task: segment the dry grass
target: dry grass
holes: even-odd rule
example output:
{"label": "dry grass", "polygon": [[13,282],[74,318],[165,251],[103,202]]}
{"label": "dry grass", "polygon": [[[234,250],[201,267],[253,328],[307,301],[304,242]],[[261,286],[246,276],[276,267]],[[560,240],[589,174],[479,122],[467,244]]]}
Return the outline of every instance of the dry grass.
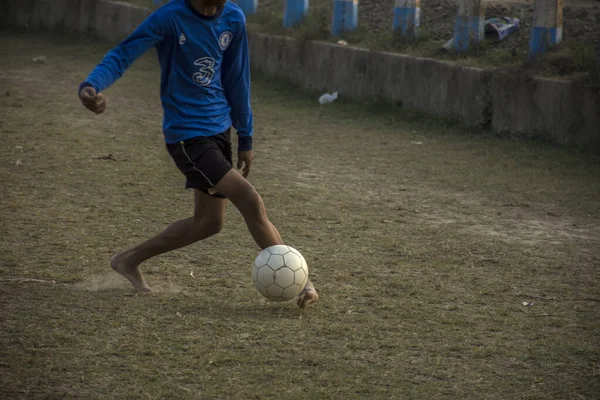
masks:
{"label": "dry grass", "polygon": [[[99,44],[1,35],[0,84],[1,179],[0,260],[0,398],[55,399],[123,399],[266,398],[594,399],[600,391],[599,333],[600,163],[597,158],[539,144],[463,133],[438,121],[408,120],[406,114],[381,112],[342,102],[320,109],[313,97],[259,80],[254,86],[257,162],[251,179],[264,196],[272,218],[288,243],[304,251],[323,302],[303,313],[292,304],[267,304],[252,288],[249,265],[257,252],[238,213],[232,208],[223,235],[146,263],[147,280],[162,292],[149,296],[133,296],[128,285],[108,270],[109,255],[163,229],[170,221],[190,215],[192,198],[162,145],[155,55],[145,57],[110,91],[111,109],[101,118],[85,111],[77,102],[76,87],[107,49]],[[33,64],[30,59],[40,53],[48,56],[48,64]],[[57,282],[16,281],[15,277]],[[117,161],[97,159],[110,153]]]}

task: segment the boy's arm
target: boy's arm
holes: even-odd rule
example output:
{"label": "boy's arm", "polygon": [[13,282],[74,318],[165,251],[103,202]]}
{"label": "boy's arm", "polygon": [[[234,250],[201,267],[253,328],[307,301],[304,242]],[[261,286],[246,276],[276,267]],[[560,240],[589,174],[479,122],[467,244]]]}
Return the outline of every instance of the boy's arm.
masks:
{"label": "boy's arm", "polygon": [[248,152],[252,150],[253,117],[250,102],[250,71],[248,42],[244,19],[238,30],[233,36],[231,42],[224,55],[222,70],[222,82],[226,97],[231,108],[231,114],[233,125],[237,131],[238,137],[238,150],[242,152]]}
{"label": "boy's arm", "polygon": [[155,12],[151,15],[128,37],[116,47],[106,54],[103,60],[94,69],[83,83],[79,86],[79,93],[86,87],[92,87],[98,94],[119,79],[131,64],[146,51],[160,43],[164,36],[160,15]]}

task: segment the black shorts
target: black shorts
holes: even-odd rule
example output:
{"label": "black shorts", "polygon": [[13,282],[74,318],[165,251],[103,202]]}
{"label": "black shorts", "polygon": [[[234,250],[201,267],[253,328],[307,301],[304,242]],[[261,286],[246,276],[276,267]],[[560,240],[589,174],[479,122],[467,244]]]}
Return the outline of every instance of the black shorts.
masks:
{"label": "black shorts", "polygon": [[232,150],[230,136],[230,128],[226,131],[217,135],[206,137],[197,137],[171,144],[167,144],[167,148],[174,161],[177,166],[187,179],[186,184],[186,188],[190,188],[197,189],[209,195],[225,199],[224,195],[215,191],[215,187],[218,183],[232,168]]}

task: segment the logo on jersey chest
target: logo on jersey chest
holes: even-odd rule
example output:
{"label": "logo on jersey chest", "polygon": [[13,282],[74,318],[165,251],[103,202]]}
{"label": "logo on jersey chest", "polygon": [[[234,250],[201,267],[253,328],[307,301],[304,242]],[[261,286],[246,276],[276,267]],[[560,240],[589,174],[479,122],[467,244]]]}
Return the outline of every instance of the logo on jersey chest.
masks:
{"label": "logo on jersey chest", "polygon": [[229,46],[232,40],[233,36],[231,32],[229,31],[225,31],[227,32],[223,32],[219,38],[219,45],[222,51],[225,51]]}
{"label": "logo on jersey chest", "polygon": [[195,73],[192,77],[195,83],[201,86],[208,86],[211,82],[214,76],[215,72],[214,70],[216,62],[213,58],[209,57],[204,57],[195,61],[194,64],[199,67],[199,71]]}

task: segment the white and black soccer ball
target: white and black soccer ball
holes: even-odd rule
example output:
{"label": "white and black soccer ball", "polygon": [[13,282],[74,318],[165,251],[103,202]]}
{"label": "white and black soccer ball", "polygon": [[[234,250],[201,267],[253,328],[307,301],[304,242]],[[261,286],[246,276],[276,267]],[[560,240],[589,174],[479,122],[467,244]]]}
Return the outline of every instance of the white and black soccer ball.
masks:
{"label": "white and black soccer ball", "polygon": [[304,288],[308,280],[308,269],[306,261],[299,251],[289,246],[283,245],[275,245],[262,250],[255,260],[252,269],[252,280],[254,285],[258,292],[271,301],[286,301],[296,298]]}

